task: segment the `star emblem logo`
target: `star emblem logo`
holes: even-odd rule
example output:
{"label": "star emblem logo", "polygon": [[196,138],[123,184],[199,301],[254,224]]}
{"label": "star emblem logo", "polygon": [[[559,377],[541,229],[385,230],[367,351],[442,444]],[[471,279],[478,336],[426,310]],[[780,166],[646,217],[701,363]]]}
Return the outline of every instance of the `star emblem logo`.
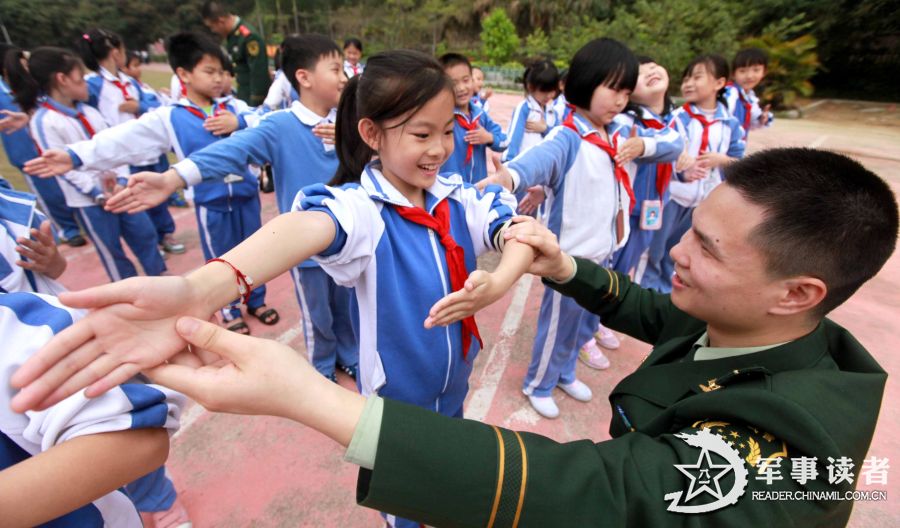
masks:
{"label": "star emblem logo", "polygon": [[684,501],[688,502],[705,491],[714,497],[718,500],[724,498],[718,481],[725,475],[732,470],[732,466],[728,464],[717,464],[713,463],[708,449],[703,448],[697,461],[695,464],[674,464],[677,469],[691,480]]}

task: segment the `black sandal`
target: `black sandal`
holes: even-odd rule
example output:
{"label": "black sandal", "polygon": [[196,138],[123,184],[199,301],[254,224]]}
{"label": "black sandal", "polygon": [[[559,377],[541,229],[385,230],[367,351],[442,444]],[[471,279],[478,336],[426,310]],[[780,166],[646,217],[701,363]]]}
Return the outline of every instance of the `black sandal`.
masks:
{"label": "black sandal", "polygon": [[263,305],[253,309],[247,308],[247,313],[257,318],[262,323],[269,326],[277,324],[280,320],[280,316],[274,308],[269,308],[260,314],[256,313],[261,309],[267,305]]}
{"label": "black sandal", "polygon": [[248,325],[242,320],[230,325],[226,327],[227,330],[235,332],[239,334],[246,335],[250,335],[250,329]]}

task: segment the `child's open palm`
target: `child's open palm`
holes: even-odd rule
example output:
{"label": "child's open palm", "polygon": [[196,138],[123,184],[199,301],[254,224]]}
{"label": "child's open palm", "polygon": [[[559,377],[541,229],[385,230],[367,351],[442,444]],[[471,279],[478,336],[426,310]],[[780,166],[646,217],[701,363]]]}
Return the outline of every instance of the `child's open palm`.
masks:
{"label": "child's open palm", "polygon": [[239,126],[238,118],[234,113],[227,111],[222,111],[216,115],[208,118],[204,122],[204,128],[208,131],[217,136],[227,135],[237,130]]}
{"label": "child's open palm", "polygon": [[481,309],[497,300],[504,293],[495,291],[491,273],[481,270],[475,270],[468,277],[463,288],[446,296],[433,305],[424,323],[425,328],[448,325],[472,315]]}

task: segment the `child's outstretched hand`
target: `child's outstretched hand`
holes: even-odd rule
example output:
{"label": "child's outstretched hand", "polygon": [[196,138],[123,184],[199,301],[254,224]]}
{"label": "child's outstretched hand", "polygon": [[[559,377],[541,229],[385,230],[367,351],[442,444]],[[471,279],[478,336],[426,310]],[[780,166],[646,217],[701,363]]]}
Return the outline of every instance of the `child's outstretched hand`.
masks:
{"label": "child's outstretched hand", "polygon": [[66,268],[67,264],[66,260],[57,249],[51,229],[51,225],[49,219],[41,223],[40,229],[30,229],[31,239],[21,237],[15,241],[19,244],[15,249],[23,259],[16,262],[17,266],[45,275],[50,278],[55,279],[62,275]]}
{"label": "child's outstretched hand", "polygon": [[160,204],[167,200],[171,194],[184,186],[184,181],[173,168],[163,173],[147,172],[135,173],[129,177],[127,187],[109,198],[105,206],[106,210],[115,213],[135,213],[143,211]]}
{"label": "child's outstretched hand", "polygon": [[707,168],[713,168],[722,167],[734,161],[734,159],[725,154],[717,152],[713,152],[704,152],[697,157],[697,161]]}
{"label": "child's outstretched hand", "polygon": [[470,144],[476,145],[489,144],[493,143],[494,139],[493,135],[481,126],[473,130],[468,131],[465,136],[465,141]]}
{"label": "child's outstretched hand", "polygon": [[495,173],[480,181],[475,184],[476,188],[480,191],[484,191],[485,187],[491,184],[495,184],[500,185],[509,191],[513,191],[513,180],[509,171],[498,158],[492,157]]}
{"label": "child's outstretched hand", "polygon": [[227,111],[222,111],[216,115],[208,118],[205,120],[203,125],[206,130],[217,136],[227,135],[237,130],[239,126],[239,122],[237,117],[234,113]]}
{"label": "child's outstretched hand", "polygon": [[11,409],[20,413],[30,409],[42,410],[88,386],[85,396],[94,397],[129,379],[142,370],[161,364],[182,350],[187,343],[175,331],[175,322],[180,316],[189,315],[207,318],[211,315],[198,313],[196,307],[203,305],[190,282],[185,277],[138,277],[80,291],[63,293],[59,297],[61,302],[70,307],[93,309],[87,316],[59,333],[13,375],[9,384],[22,390],[11,400]]}
{"label": "child's outstretched hand", "polygon": [[463,288],[444,297],[432,306],[427,317],[424,322],[424,327],[428,329],[438,326],[445,326],[465,318],[471,315],[500,298],[504,292],[497,290],[492,280],[492,274],[483,270],[474,270],[465,281]]}
{"label": "child's outstretched hand", "polygon": [[323,122],[312,128],[313,134],[323,140],[323,143],[332,145],[335,144],[335,125],[332,123],[325,123]]}
{"label": "child's outstretched hand", "polygon": [[23,167],[23,171],[30,175],[44,178],[56,176],[66,173],[74,168],[72,159],[67,151],[59,149],[48,149],[39,156],[26,162]]}
{"label": "child's outstretched hand", "polygon": [[546,196],[543,186],[539,185],[535,185],[527,189],[527,195],[518,203],[517,212],[524,215],[529,215],[534,212],[541,203],[545,200]]}
{"label": "child's outstretched hand", "polygon": [[645,146],[642,138],[637,136],[637,127],[633,126],[631,129],[631,135],[625,142],[618,145],[618,150],[615,159],[617,164],[622,165],[631,161],[642,155],[643,155]]}
{"label": "child's outstretched hand", "polygon": [[365,401],[361,395],[347,390],[332,382],[315,371],[303,357],[290,348],[274,341],[237,334],[210,323],[189,317],[183,317],[177,320],[175,327],[180,337],[195,347],[220,356],[221,360],[203,365],[168,364],[144,371],[154,382],[184,393],[211,411],[244,414],[255,414],[279,416],[297,421],[320,431],[346,446],[350,442]]}
{"label": "child's outstretched hand", "polygon": [[571,260],[561,251],[556,235],[545,226],[527,216],[517,216],[512,219],[514,223],[504,231],[504,237],[507,241],[512,240],[531,246],[535,251],[535,258],[528,269],[529,273],[540,276],[561,279],[568,277],[571,273]]}
{"label": "child's outstretched hand", "polygon": [[696,160],[685,151],[683,151],[676,160],[675,169],[676,172],[683,172],[687,170],[695,164]]}
{"label": "child's outstretched hand", "polygon": [[0,131],[1,131],[7,134],[11,134],[23,128],[28,125],[30,119],[27,113],[4,109],[0,109]]}

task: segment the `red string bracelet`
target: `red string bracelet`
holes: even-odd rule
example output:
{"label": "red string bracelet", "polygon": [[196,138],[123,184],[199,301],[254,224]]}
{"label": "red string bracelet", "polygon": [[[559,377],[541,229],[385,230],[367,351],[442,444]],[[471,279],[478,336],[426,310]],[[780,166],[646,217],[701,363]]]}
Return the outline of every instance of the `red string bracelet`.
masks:
{"label": "red string bracelet", "polygon": [[241,301],[245,305],[247,305],[253,283],[252,278],[244,274],[229,262],[220,258],[214,258],[207,261],[207,264],[214,262],[220,262],[229,266],[234,272],[236,276],[236,280]]}

